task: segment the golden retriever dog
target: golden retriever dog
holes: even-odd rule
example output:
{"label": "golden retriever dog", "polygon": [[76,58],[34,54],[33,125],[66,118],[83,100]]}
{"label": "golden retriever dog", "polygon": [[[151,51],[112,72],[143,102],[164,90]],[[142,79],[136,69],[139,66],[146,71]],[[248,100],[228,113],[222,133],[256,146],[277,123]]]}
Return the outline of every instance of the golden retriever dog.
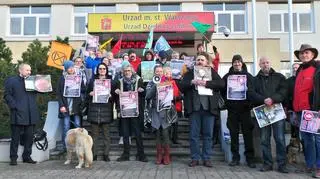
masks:
{"label": "golden retriever dog", "polygon": [[92,137],[89,135],[87,130],[83,128],[76,128],[74,129],[70,129],[67,133],[65,140],[67,151],[67,159],[64,164],[69,164],[71,163],[72,153],[76,152],[79,162],[79,164],[74,168],[81,168],[85,162],[85,167],[87,168],[92,166],[93,156],[92,150],[93,142]]}

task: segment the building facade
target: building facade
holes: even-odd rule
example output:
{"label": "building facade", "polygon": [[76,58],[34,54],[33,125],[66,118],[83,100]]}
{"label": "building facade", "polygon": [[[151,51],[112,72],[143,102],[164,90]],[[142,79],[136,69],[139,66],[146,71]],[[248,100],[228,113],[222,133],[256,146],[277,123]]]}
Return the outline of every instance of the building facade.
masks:
{"label": "building facade", "polygon": [[[22,52],[26,50],[29,43],[36,38],[40,40],[45,44],[59,36],[63,37],[68,36],[74,48],[80,47],[87,36],[88,13],[116,13],[139,12],[214,12],[217,32],[212,35],[212,42],[218,49],[221,54],[221,69],[220,74],[224,74],[230,65],[231,59],[234,54],[241,54],[252,69],[253,54],[252,51],[252,16],[251,1],[235,0],[234,1],[228,0],[223,1],[219,0],[201,0],[197,1],[191,0],[178,1],[174,0],[160,0],[156,1],[148,0],[90,0],[30,0],[26,1],[18,0],[9,0],[11,1],[0,0],[0,22],[2,26],[0,29],[0,35],[6,42],[13,52],[13,56],[15,60],[21,59]],[[288,72],[289,65],[288,34],[288,7],[286,1],[272,0],[257,0],[256,6],[257,32],[258,41],[257,46],[258,57],[263,56],[270,57],[276,70],[280,70],[284,73]],[[308,1],[300,0],[293,3],[293,11],[294,48],[298,49],[302,43],[309,43],[316,47],[320,47],[319,24],[320,1]],[[221,31],[224,30],[218,26],[227,26],[231,31],[230,36],[226,38]],[[195,39],[195,44],[202,38],[196,34]],[[184,51],[184,49],[175,48],[178,51]]]}

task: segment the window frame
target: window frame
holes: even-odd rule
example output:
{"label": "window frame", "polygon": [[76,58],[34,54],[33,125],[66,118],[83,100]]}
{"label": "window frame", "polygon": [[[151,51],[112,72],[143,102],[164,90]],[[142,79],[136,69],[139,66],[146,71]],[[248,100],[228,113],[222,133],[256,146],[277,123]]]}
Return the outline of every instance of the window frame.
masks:
{"label": "window frame", "polygon": [[[310,9],[305,11],[295,11],[294,8],[292,14],[296,14],[296,31],[293,31],[293,33],[298,33],[296,34],[303,33],[314,33],[315,28],[314,27],[315,24],[314,19],[314,10],[311,3],[310,4]],[[284,10],[276,10],[270,9],[270,5],[272,4],[273,5],[277,3],[269,3],[268,6],[268,32],[271,34],[286,33],[290,33],[286,31],[284,26],[285,22],[285,14],[289,13],[288,12],[288,9]],[[310,16],[310,30],[306,31],[300,30],[300,14],[309,14]],[[271,20],[270,15],[281,15],[281,31],[271,31]],[[306,3],[295,3],[295,5],[300,4],[308,4]],[[281,4],[283,3],[278,3]]]}
{"label": "window frame", "polygon": [[88,13],[86,12],[75,12],[75,8],[78,7],[89,7],[93,8],[92,13],[95,13],[96,11],[96,7],[99,6],[109,6],[114,8],[114,11],[110,13],[115,13],[116,11],[116,5],[114,4],[94,4],[92,5],[73,5],[72,12],[72,21],[71,34],[74,36],[84,36],[88,35],[88,30],[89,29],[85,28],[85,33],[76,33],[75,30],[75,17],[85,17],[85,24],[87,27],[88,21]]}
{"label": "window frame", "polygon": [[[248,32],[248,14],[247,9],[248,11],[247,3],[238,2],[236,3],[227,3],[223,2],[225,3],[203,3],[203,11],[210,12],[214,12],[215,17],[216,33],[217,34],[223,34],[223,32],[218,30],[220,29],[219,28],[223,26],[219,26],[219,14],[230,14],[230,30],[232,34],[247,34]],[[237,15],[243,15],[244,17],[244,31],[235,31],[234,24],[234,16]],[[243,10],[226,10],[226,4],[243,4],[245,9]],[[205,10],[205,5],[209,4],[207,5],[214,4],[222,4],[222,10],[214,10],[216,11]]]}
{"label": "window frame", "polygon": [[[34,36],[41,37],[46,37],[50,36],[51,32],[51,18],[52,10],[51,6],[33,6],[29,5],[31,6],[11,6],[10,8],[24,7],[28,8],[28,13],[22,13],[12,14],[10,9],[9,11],[8,30],[8,36],[15,37],[19,37],[23,36],[28,37],[36,37]],[[24,25],[25,17],[35,17],[36,19],[35,30],[35,34],[31,35],[25,35],[24,32]],[[49,30],[47,34],[39,34],[40,26],[40,18],[48,18],[49,20]],[[20,20],[20,34],[12,34],[11,22],[12,17],[13,18],[19,18]],[[50,12],[48,13],[32,13],[32,7],[46,7],[50,8]]]}
{"label": "window frame", "polygon": [[[181,3],[157,3],[153,4],[149,3],[151,4],[138,4],[139,7],[138,8],[141,6],[156,5],[157,7],[157,11],[140,11],[140,10],[139,8],[139,12],[181,12],[182,10],[182,8]],[[179,10],[177,11],[161,11],[161,5],[177,5],[179,6]]]}

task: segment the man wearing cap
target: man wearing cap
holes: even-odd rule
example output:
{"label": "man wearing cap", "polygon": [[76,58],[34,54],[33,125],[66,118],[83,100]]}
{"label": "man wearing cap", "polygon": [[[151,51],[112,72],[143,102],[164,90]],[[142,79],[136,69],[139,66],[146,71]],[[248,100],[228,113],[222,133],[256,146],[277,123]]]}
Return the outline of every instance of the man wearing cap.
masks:
{"label": "man wearing cap", "polygon": [[[250,168],[255,168],[254,159],[253,136],[252,134],[254,126],[252,122],[250,114],[251,106],[246,94],[244,98],[239,98],[237,99],[233,96],[227,97],[227,88],[233,88],[228,84],[229,79],[239,79],[239,75],[245,76],[245,79],[241,78],[244,83],[245,81],[245,88],[251,88],[251,84],[253,80],[252,74],[248,73],[246,65],[243,61],[241,55],[234,55],[232,59],[232,65],[229,70],[229,72],[222,78],[225,82],[226,86],[223,92],[223,96],[227,99],[226,102],[226,106],[228,113],[227,126],[230,132],[231,140],[232,163],[231,161],[228,166],[234,166],[239,165],[240,158],[239,151],[239,135],[240,127],[241,125],[241,130],[243,134],[245,147],[245,152],[247,164]],[[248,89],[244,92],[247,93]]]}
{"label": "man wearing cap", "polygon": [[[271,66],[271,62],[269,58],[265,57],[261,57],[259,63],[261,69],[257,75],[254,79],[253,84],[255,89],[248,91],[248,95],[252,102],[255,106],[259,106],[264,104],[268,107],[276,103],[283,103],[286,97],[287,93],[287,85],[285,77],[280,73],[277,73]],[[284,131],[285,124],[285,120],[281,120],[270,125],[264,127],[260,129],[261,146],[262,150],[263,160],[263,165],[260,171],[262,172],[271,171],[273,168],[273,161],[271,151],[271,146],[270,142],[271,134],[271,130],[273,131],[273,135],[276,143],[276,156],[278,167],[278,171],[282,173],[288,173],[288,169],[286,167],[286,151]]]}
{"label": "man wearing cap", "polygon": [[167,55],[166,51],[160,51],[158,55],[159,58],[156,60],[156,64],[158,64],[162,66],[163,67],[170,67],[170,64],[168,62],[168,53]]}
{"label": "man wearing cap", "polygon": [[[302,44],[299,50],[296,50],[294,53],[297,58],[302,62],[297,72],[294,89],[293,100],[293,109],[297,114],[299,119],[303,110],[307,110],[320,111],[320,69],[315,60],[318,55],[318,50],[310,45],[308,44]],[[306,172],[311,173],[315,167],[314,177],[320,178],[320,136],[316,134],[309,133],[300,131],[301,135],[304,145],[304,152],[306,164]]]}
{"label": "man wearing cap", "polygon": [[139,71],[138,70],[138,68],[141,63],[141,59],[137,56],[135,51],[133,50],[135,49],[130,49],[128,52],[129,57],[129,61],[131,65],[135,72]]}

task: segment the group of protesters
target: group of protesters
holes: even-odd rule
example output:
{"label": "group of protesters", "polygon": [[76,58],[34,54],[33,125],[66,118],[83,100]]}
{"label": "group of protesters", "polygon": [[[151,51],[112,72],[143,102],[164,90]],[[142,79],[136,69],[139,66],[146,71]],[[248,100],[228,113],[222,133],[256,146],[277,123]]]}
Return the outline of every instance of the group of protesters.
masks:
{"label": "group of protesters", "polygon": [[[307,44],[303,44],[300,49],[295,51],[296,58],[301,62],[300,68],[298,63],[294,65],[296,70],[295,77],[287,79],[271,67],[271,60],[267,57],[261,57],[259,61],[260,70],[256,76],[252,76],[248,71],[244,60],[241,55],[234,55],[231,61],[232,65],[226,75],[222,79],[217,72],[220,58],[217,48],[213,45],[213,54],[206,53],[203,44],[198,44],[194,66],[211,67],[211,80],[195,80],[193,66],[186,66],[182,69],[180,79],[172,79],[172,71],[168,62],[172,59],[184,59],[187,54],[174,51],[171,56],[165,50],[155,53],[151,50],[146,51],[142,59],[139,58],[134,49],[122,54],[121,72],[112,75],[109,70],[113,56],[112,52],[103,53],[99,51],[90,53],[85,59],[78,57],[64,62],[64,71],[57,85],[57,96],[59,104],[59,116],[63,121],[62,142],[70,128],[70,122],[76,127],[81,127],[81,119],[86,110],[87,119],[91,124],[91,135],[94,141],[93,152],[93,159],[97,161],[98,149],[98,139],[102,129],[104,150],[103,161],[110,161],[109,154],[111,140],[109,132],[111,124],[114,120],[114,107],[117,111],[117,117],[119,121],[119,135],[123,137],[123,153],[116,161],[129,161],[130,155],[130,136],[135,136],[137,151],[136,160],[143,162],[149,161],[144,152],[142,133],[145,123],[144,110],[148,110],[151,120],[150,125],[156,136],[156,164],[162,164],[167,165],[171,163],[170,152],[170,138],[173,143],[178,143],[178,122],[169,123],[167,110],[161,111],[156,111],[157,89],[158,83],[168,83],[172,85],[174,97],[172,103],[179,117],[186,116],[190,122],[190,130],[189,135],[191,159],[189,166],[194,167],[201,163],[207,167],[213,167],[211,160],[214,130],[215,123],[219,118],[221,107],[219,103],[222,98],[228,111],[227,126],[230,131],[232,159],[228,166],[236,166],[240,164],[239,143],[240,128],[244,138],[246,163],[251,168],[256,168],[253,140],[253,131],[256,122],[251,116],[251,111],[253,107],[262,105],[271,106],[277,103],[282,103],[286,110],[292,111],[299,120],[303,110],[319,111],[320,107],[319,77],[320,67],[316,61],[318,50]],[[16,165],[20,131],[25,133],[25,146],[23,154],[23,162],[36,163],[31,157],[32,135],[33,128],[39,118],[35,98],[35,93],[24,90],[24,79],[31,74],[31,67],[27,64],[20,64],[19,69],[19,75],[6,80],[4,98],[11,110],[11,123],[12,139],[10,149],[11,165]],[[277,170],[282,173],[289,173],[286,165],[285,120],[281,120],[260,129],[260,135],[263,163],[260,171],[264,172],[273,170],[273,163],[270,140],[272,131],[276,145],[276,152]],[[306,172],[314,172],[314,177],[320,177],[320,139],[318,135],[300,131],[298,127],[292,127],[292,137],[301,138],[306,164]],[[139,117],[123,118],[120,113],[119,94],[129,91],[138,91]],[[242,100],[235,100],[227,99],[227,80],[230,75],[245,75],[247,80],[246,87],[246,98]],[[92,99],[94,95],[94,79],[111,79],[111,96],[107,103],[93,103]],[[65,75],[80,75],[82,80],[80,97],[65,97],[63,93],[65,82]],[[156,61],[153,71],[155,76],[159,77],[159,82],[154,81],[144,82],[141,76],[141,61],[152,61]],[[201,86],[212,90],[212,95],[199,95],[198,90]],[[200,137],[203,143],[200,151]]]}

